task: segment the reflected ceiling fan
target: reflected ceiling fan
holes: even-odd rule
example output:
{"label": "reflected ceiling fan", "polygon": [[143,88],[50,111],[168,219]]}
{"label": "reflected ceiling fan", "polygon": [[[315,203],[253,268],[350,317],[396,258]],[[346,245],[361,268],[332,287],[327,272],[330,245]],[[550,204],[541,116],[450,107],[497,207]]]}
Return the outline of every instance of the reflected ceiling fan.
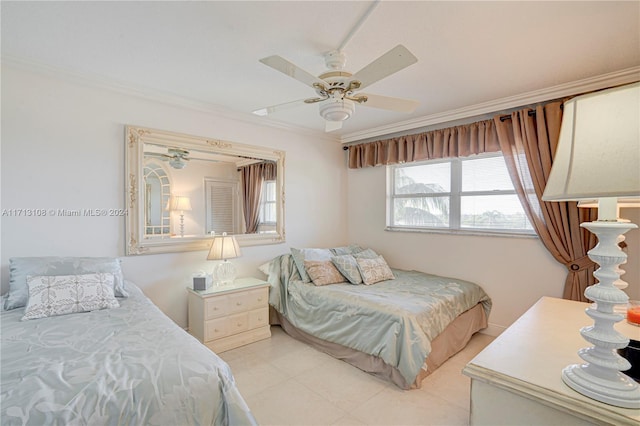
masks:
{"label": "reflected ceiling fan", "polygon": [[186,167],[186,161],[190,161],[189,155],[189,151],[184,149],[178,148],[168,148],[166,153],[161,153],[151,152],[145,153],[145,155],[157,157],[164,161],[168,161],[171,167],[177,169],[182,169]]}
{"label": "reflected ceiling fan", "polygon": [[326,121],[326,132],[337,130],[342,127],[342,122],[350,118],[355,110],[356,104],[375,108],[408,113],[413,112],[418,105],[419,101],[357,92],[362,89],[417,62],[417,58],[403,45],[398,45],[381,56],[359,71],[353,74],[344,70],[346,59],[344,52],[338,50],[325,53],[325,61],[328,71],[316,77],[278,55],[270,56],[259,60],[264,64],[293,78],[314,89],[318,96],[263,108],[253,111],[257,115],[265,116],[278,111],[305,104],[319,103],[319,113]]}

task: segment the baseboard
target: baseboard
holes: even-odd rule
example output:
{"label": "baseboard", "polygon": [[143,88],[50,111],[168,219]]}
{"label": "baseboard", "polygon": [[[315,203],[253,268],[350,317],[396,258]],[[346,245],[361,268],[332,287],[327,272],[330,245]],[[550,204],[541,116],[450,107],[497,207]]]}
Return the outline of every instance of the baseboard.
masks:
{"label": "baseboard", "polygon": [[495,337],[499,336],[502,332],[506,330],[507,327],[506,327],[491,323],[490,322],[486,328],[480,331],[480,333]]}

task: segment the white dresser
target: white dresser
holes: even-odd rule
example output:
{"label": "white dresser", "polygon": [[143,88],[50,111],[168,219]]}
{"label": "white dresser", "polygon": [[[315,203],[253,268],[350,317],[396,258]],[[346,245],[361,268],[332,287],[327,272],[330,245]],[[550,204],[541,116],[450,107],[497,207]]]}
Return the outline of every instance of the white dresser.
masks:
{"label": "white dresser", "polygon": [[222,352],[260,340],[270,338],[268,299],[269,283],[255,278],[241,278],[235,280],[233,285],[218,287],[214,286],[205,291],[194,291],[188,287],[188,314],[189,332],[211,349],[217,353]]}
{"label": "white dresser", "polygon": [[[571,364],[580,364],[584,362],[577,354],[578,349],[591,346],[579,334],[580,327],[594,324],[584,311],[590,304],[547,297],[543,297],[510,327],[467,364],[463,373],[471,378],[471,392],[470,425],[578,425],[601,424],[638,426],[640,422],[640,410],[616,407],[593,400],[571,389],[561,380],[561,369]],[[640,341],[640,327],[631,326],[624,320],[615,325],[618,331],[630,338]]]}

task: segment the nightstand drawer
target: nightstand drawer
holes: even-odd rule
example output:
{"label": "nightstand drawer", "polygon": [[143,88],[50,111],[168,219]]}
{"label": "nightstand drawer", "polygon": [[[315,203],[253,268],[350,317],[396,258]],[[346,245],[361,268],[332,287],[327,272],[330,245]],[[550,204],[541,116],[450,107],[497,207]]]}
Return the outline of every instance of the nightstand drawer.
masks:
{"label": "nightstand drawer", "polygon": [[205,325],[205,332],[204,341],[209,341],[221,338],[229,335],[229,323],[228,318],[220,318],[207,321]]}
{"label": "nightstand drawer", "polygon": [[228,295],[228,313],[243,312],[263,307],[267,304],[268,294],[268,288],[261,288],[243,292],[234,293]]}
{"label": "nightstand drawer", "polygon": [[205,299],[205,320],[208,320],[219,317],[224,316],[230,313],[230,303],[229,296],[222,295],[222,296],[213,297]]}
{"label": "nightstand drawer", "polygon": [[209,341],[217,339],[249,330],[249,315],[247,312],[207,321],[205,327],[205,341]]}
{"label": "nightstand drawer", "polygon": [[252,329],[267,325],[268,325],[269,315],[269,308],[262,308],[249,312],[249,329]]}

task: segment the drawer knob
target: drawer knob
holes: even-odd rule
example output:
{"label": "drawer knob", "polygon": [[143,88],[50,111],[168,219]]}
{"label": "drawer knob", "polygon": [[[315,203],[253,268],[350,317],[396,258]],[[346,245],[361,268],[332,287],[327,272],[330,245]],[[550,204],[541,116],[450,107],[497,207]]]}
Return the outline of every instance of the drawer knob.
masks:
{"label": "drawer knob", "polygon": [[242,302],[237,302],[237,306],[241,306],[242,304]]}

